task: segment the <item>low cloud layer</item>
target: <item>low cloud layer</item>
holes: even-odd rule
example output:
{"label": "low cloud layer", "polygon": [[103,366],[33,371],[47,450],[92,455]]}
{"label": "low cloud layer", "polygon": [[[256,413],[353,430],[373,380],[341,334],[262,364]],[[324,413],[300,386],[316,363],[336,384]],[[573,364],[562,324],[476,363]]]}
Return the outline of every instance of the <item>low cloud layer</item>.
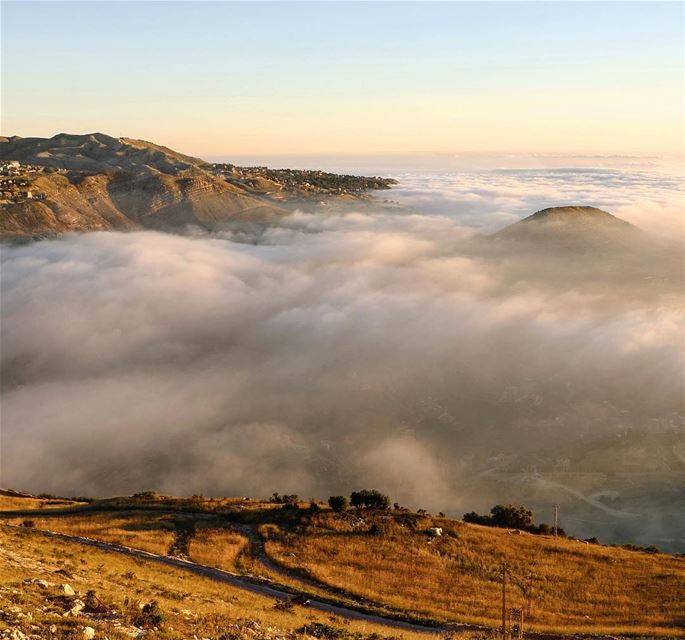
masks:
{"label": "low cloud layer", "polygon": [[[682,330],[682,277],[669,251],[650,255],[649,269],[639,260],[606,264],[607,257],[534,255],[483,241],[456,216],[386,213],[294,214],[277,227],[181,236],[151,232],[86,234],[3,249],[3,484],[30,490],[105,495],[151,488],[172,493],[267,495],[274,491],[321,497],[375,485],[404,504],[458,514],[508,498],[543,505],[567,498],[576,529],[595,531],[581,519],[608,518],[602,531],[621,536],[645,493],[618,490],[605,475],[643,472],[682,473]],[[575,482],[583,473],[603,474],[614,496],[610,514],[590,481]],[[677,490],[661,508],[666,520],[647,534],[656,540],[671,535],[668,518],[683,496]],[[539,485],[546,477],[563,486]]]}
{"label": "low cloud layer", "polygon": [[548,206],[584,204],[604,209],[656,235],[684,235],[683,191],[684,187],[682,175],[663,171],[648,171],[640,169],[628,171],[610,167],[590,169],[581,166],[574,168],[506,169],[491,171],[431,172],[398,174],[401,185],[391,195],[403,204],[415,207],[418,211],[451,215],[465,225],[494,231]]}

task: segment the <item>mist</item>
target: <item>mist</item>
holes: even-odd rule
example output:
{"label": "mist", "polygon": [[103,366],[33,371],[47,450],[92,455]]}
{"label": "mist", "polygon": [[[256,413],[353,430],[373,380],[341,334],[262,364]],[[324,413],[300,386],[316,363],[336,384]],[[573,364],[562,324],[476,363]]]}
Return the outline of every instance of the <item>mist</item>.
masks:
{"label": "mist", "polygon": [[297,212],[271,227],[229,227],[210,233],[195,228],[176,235],[154,232],[90,233],[2,248],[2,485],[66,495],[113,495],[149,489],[175,494],[266,496],[276,491],[321,498],[363,487],[376,487],[404,505],[457,515],[512,500],[533,506],[539,519],[549,521],[552,504],[562,503],[562,523],[570,533],[658,543],[665,548],[683,549],[681,519],[684,497],[682,248],[648,242],[641,252],[572,255],[486,239],[459,215],[378,211],[306,214]]}

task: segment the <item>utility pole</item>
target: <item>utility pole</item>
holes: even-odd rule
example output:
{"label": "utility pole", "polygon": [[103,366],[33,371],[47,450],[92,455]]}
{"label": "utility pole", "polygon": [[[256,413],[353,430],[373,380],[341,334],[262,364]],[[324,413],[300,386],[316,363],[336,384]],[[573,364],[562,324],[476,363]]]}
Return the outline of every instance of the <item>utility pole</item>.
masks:
{"label": "utility pole", "polygon": [[533,589],[533,585],[534,575],[532,571],[528,575],[527,589],[526,600],[526,608],[525,615],[527,622],[531,617],[532,599]]}
{"label": "utility pole", "polygon": [[554,523],[554,536],[556,537],[558,534],[558,522],[559,510],[559,506],[560,505],[556,504],[554,506],[555,510]]}
{"label": "utility pole", "polygon": [[507,635],[506,630],[506,589],[507,569],[507,565],[505,561],[501,566],[502,578],[502,638],[506,640]]}

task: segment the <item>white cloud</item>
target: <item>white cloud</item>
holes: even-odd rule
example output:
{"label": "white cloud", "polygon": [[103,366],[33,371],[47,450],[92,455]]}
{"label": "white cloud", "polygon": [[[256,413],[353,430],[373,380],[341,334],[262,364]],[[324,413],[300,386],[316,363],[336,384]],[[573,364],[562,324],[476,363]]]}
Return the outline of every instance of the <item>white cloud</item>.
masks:
{"label": "white cloud", "polygon": [[461,222],[472,214],[498,219],[531,185],[505,175],[511,187],[491,197],[484,182],[445,192],[458,203],[479,196],[491,203],[482,213],[446,215],[382,213],[294,214],[277,227],[180,236],[152,232],[87,234],[3,248],[3,484],[70,494],[125,492],[149,488],[178,493],[261,494],[283,491],[324,497],[371,484],[408,504],[460,513],[463,508],[481,508],[501,497],[475,481],[496,459],[540,455],[551,460],[576,446],[588,447],[625,429],[643,430],[656,421],[669,424],[682,409],[682,276],[670,258],[622,263],[608,270],[602,256],[567,257],[523,254],[482,243]]}
{"label": "white cloud", "polygon": [[476,172],[464,171],[397,174],[400,185],[389,193],[391,197],[420,211],[447,215],[458,219],[462,224],[487,230],[496,230],[545,207],[576,204],[595,206],[603,209],[658,235],[683,234],[683,178],[675,174],[638,170],[560,168],[556,169],[512,169]]}

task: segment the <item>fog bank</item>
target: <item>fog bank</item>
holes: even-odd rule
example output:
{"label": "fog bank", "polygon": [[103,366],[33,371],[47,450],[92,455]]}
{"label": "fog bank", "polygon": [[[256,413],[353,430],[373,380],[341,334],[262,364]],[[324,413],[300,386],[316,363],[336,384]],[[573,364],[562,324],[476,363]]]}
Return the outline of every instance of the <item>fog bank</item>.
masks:
{"label": "fog bank", "polygon": [[530,503],[545,520],[549,504],[561,502],[569,531],[647,539],[678,547],[677,516],[683,502],[684,439],[683,434],[682,276],[678,254],[667,251],[638,255],[562,255],[485,241],[452,215],[382,213],[294,214],[279,226],[206,233],[195,230],[184,236],[151,232],[85,234],[2,249],[3,356],[2,485],[63,494],[113,495],[151,488],[168,493],[264,496],[276,491],[323,498],[369,485],[384,491],[403,504],[457,515],[509,499]]}

